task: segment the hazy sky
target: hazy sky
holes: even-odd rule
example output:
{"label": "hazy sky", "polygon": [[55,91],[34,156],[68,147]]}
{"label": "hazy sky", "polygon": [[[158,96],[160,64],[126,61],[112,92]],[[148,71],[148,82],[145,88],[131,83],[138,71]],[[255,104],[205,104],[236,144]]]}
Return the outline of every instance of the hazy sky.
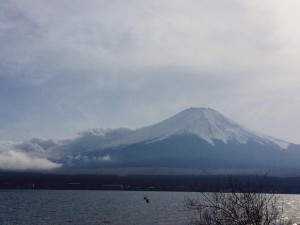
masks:
{"label": "hazy sky", "polygon": [[137,128],[155,123],[173,115],[188,107],[211,107],[228,117],[257,131],[295,143],[300,143],[300,1],[296,0],[277,1],[251,0],[247,1],[233,0],[134,0],[88,0],[0,0],[0,140],[8,140],[19,141],[35,137],[42,138],[62,138],[74,136],[77,132],[91,128],[122,127]]}

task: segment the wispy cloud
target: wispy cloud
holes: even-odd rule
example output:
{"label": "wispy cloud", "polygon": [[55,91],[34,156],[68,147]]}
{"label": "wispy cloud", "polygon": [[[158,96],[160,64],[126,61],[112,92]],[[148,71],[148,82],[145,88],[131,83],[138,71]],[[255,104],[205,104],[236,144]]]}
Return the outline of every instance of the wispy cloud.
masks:
{"label": "wispy cloud", "polygon": [[100,161],[111,161],[111,157],[108,155],[104,155],[106,156],[100,157],[97,159]]}
{"label": "wispy cloud", "polygon": [[9,170],[49,170],[58,168],[62,165],[55,163],[54,163],[44,158],[31,157],[22,152],[20,152],[11,150],[7,152],[1,152],[0,155],[0,169]]}
{"label": "wispy cloud", "polygon": [[12,143],[7,143],[1,142],[0,145],[0,169],[3,170],[23,170],[21,171],[28,170],[50,170],[55,169],[61,167],[61,164],[55,163],[45,158],[40,157],[31,153],[27,153],[19,149],[14,148],[14,144]]}

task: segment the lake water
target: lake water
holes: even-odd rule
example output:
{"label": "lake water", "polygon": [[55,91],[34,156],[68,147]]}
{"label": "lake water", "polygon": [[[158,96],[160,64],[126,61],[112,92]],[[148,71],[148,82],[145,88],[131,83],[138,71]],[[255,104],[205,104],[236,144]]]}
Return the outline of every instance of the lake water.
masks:
{"label": "lake water", "polygon": [[[0,225],[62,225],[67,224],[74,225],[100,225],[104,224],[123,225],[187,225],[190,212],[185,209],[184,202],[186,198],[199,196],[197,193],[175,192],[153,192],[99,191],[72,191],[68,190],[64,191],[58,190],[0,190]],[[284,202],[286,210],[284,216],[289,218],[293,217],[296,223],[300,221],[300,195],[281,195],[280,199]],[[144,199],[144,195],[150,199],[148,204]]]}

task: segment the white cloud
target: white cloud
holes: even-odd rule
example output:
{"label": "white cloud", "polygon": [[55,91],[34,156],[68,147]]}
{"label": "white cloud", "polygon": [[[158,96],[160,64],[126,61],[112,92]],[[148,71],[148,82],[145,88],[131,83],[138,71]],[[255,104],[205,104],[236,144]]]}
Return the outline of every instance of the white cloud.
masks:
{"label": "white cloud", "polygon": [[60,167],[62,165],[50,161],[46,158],[41,158],[25,152],[21,152],[20,150],[14,148],[14,147],[13,143],[4,142],[0,142],[0,169],[3,170],[50,170],[55,169]]}
{"label": "white cloud", "polygon": [[[267,66],[274,60],[271,54],[281,45],[276,38],[271,38],[275,31],[270,10],[260,13],[255,7],[247,8],[244,3],[237,1],[211,2],[199,1],[201,2],[191,1],[184,2],[171,0],[163,2],[159,1],[144,1],[140,2],[128,1],[99,1],[90,1],[84,4],[80,1],[74,2],[72,7],[60,1],[26,1],[22,2],[16,1],[8,4],[9,11],[15,18],[15,27],[10,29],[14,34],[16,42],[6,41],[9,46],[7,50],[16,54],[5,52],[12,57],[5,58],[7,64],[17,63],[19,67],[9,68],[17,74],[24,75],[23,71],[27,71],[25,77],[32,82],[44,81],[62,72],[72,73],[81,72],[86,76],[96,76],[99,83],[105,86],[125,85],[121,80],[131,78],[137,80],[141,76],[131,72],[151,69],[178,66],[198,71],[216,70],[220,72],[233,71],[250,70]],[[145,79],[151,79],[162,74],[151,74]]]}
{"label": "white cloud", "polygon": [[9,170],[49,170],[58,168],[62,165],[55,163],[54,163],[44,158],[41,158],[31,157],[22,152],[14,151],[11,150],[7,152],[1,152],[0,155],[0,169]]}
{"label": "white cloud", "polygon": [[98,160],[101,161],[111,161],[111,157],[108,155],[104,155],[106,156],[99,157]]}

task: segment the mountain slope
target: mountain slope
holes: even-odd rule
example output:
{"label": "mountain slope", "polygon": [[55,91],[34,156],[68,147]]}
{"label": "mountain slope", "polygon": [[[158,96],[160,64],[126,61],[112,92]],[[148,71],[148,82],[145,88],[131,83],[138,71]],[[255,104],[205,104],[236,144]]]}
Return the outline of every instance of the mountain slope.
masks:
{"label": "mountain slope", "polygon": [[115,138],[112,138],[99,147],[78,153],[65,159],[61,162],[68,165],[73,168],[77,168],[86,169],[123,167],[150,168],[190,168],[213,169],[289,169],[300,168],[298,164],[300,157],[300,147],[281,140],[253,132],[248,129],[229,119],[214,110],[206,108],[190,108],[168,119],[154,125],[128,132]]}

